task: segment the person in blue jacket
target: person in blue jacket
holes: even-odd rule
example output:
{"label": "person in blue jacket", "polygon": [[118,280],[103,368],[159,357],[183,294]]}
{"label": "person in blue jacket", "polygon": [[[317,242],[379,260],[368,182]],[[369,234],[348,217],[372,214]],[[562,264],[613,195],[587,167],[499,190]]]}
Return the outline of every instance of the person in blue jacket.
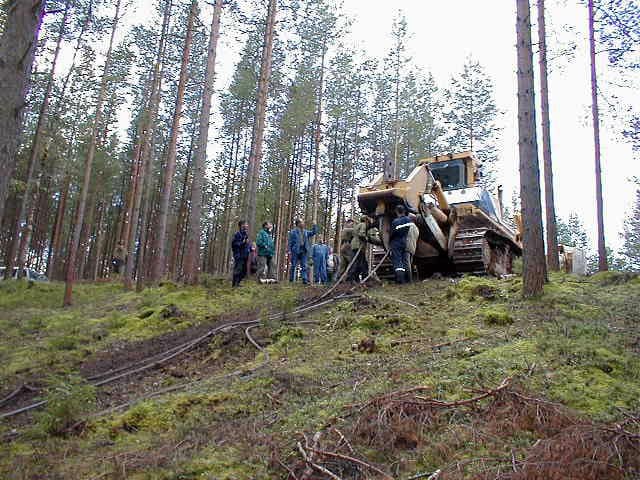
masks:
{"label": "person in blue jacket", "polygon": [[248,223],[245,221],[239,221],[238,224],[239,229],[235,234],[232,240],[232,249],[234,262],[232,286],[235,287],[239,286],[241,281],[247,274],[247,264],[252,245],[248,236]]}
{"label": "person in blue jacket", "polygon": [[406,208],[402,205],[397,205],[395,209],[396,217],[391,224],[390,241],[391,258],[394,269],[396,283],[401,284],[407,282],[407,269],[411,267],[406,265],[405,257],[406,245],[406,240],[409,229],[412,222],[406,214]]}
{"label": "person in blue jacket", "polygon": [[304,220],[298,219],[295,222],[295,228],[289,232],[288,243],[288,248],[291,260],[290,278],[290,282],[294,281],[296,274],[296,268],[300,264],[302,280],[304,284],[308,284],[307,265],[307,260],[308,256],[311,252],[311,245],[310,238],[317,234],[318,230],[317,225],[313,225],[311,230],[304,229],[305,225]]}
{"label": "person in blue jacket", "polygon": [[327,264],[329,257],[329,248],[323,240],[318,240],[320,241],[312,246],[312,254],[314,277],[314,282],[325,284],[328,282],[327,268]]}

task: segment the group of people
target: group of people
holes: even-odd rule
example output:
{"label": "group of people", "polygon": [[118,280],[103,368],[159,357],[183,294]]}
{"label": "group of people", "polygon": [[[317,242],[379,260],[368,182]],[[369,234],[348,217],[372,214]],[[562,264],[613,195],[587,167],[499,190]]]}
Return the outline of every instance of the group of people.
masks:
{"label": "group of people", "polygon": [[258,280],[264,283],[270,283],[275,282],[275,270],[274,266],[275,246],[272,223],[267,221],[263,223],[262,228],[257,234],[255,243],[249,240],[249,225],[245,220],[238,222],[238,230],[235,234],[232,240],[232,248],[234,264],[232,282],[233,287],[239,286],[241,281],[246,277],[248,273],[254,269],[258,276]]}
{"label": "group of people", "polygon": [[[364,280],[370,273],[366,254],[368,244],[383,245],[374,219],[364,214],[356,223],[352,218],[347,220],[342,231],[340,246],[340,256],[335,254],[322,238],[312,245],[311,239],[318,234],[318,227],[314,224],[311,229],[307,229],[304,220],[298,218],[288,235],[289,281],[294,282],[298,277],[298,270],[303,284],[309,284],[308,262],[311,257],[315,283],[325,284],[342,278],[351,282]],[[236,288],[249,272],[256,273],[259,281],[263,283],[275,283],[275,243],[272,223],[267,221],[263,223],[262,228],[257,234],[255,243],[249,239],[249,224],[245,221],[240,221],[232,242],[234,264],[232,285]],[[417,226],[408,216],[404,206],[398,205],[395,210],[396,216],[391,225],[390,240],[390,251],[397,284],[411,282],[411,267],[419,232]]]}
{"label": "group of people", "polygon": [[[249,224],[245,221],[239,221],[238,229],[232,240],[232,247],[234,263],[232,285],[236,288],[249,273],[256,273],[258,280],[262,283],[276,283],[275,266],[275,242],[272,222],[263,222],[262,229],[257,233],[255,243],[249,239]],[[318,232],[318,225],[313,225],[311,229],[306,229],[304,221],[298,218],[295,222],[295,227],[289,232],[288,241],[288,250],[290,265],[290,281],[293,282],[297,277],[298,268],[303,283],[308,284],[308,260],[311,255],[314,267],[314,282],[319,283],[326,283],[330,280],[335,267],[335,257],[330,249],[323,240],[311,246],[311,240]]]}

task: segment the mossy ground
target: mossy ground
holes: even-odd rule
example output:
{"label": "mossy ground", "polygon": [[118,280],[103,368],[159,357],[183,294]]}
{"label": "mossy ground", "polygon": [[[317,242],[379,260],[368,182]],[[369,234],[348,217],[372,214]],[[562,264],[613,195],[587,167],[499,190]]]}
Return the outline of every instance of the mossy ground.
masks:
{"label": "mossy ground", "polygon": [[[516,375],[521,386],[533,394],[563,404],[585,418],[601,421],[618,420],[624,411],[640,410],[640,334],[638,328],[640,281],[611,274],[582,278],[553,274],[543,296],[528,301],[520,297],[521,279],[474,278],[431,280],[400,288],[390,285],[365,291],[362,297],[341,302],[303,318],[318,323],[284,327],[279,321],[270,322],[255,333],[268,348],[250,361],[229,362],[214,376],[201,379],[184,390],[133,403],[126,409],[89,420],[81,431],[63,437],[46,434],[40,426],[21,426],[22,435],[0,447],[0,478],[263,479],[288,478],[280,464],[299,458],[294,446],[302,431],[313,433],[331,423],[349,432],[349,405],[360,403],[382,393],[418,385],[429,387],[429,396],[446,400],[468,399],[471,390],[493,387],[506,377]],[[233,310],[290,309],[300,295],[300,287],[278,286],[273,289],[250,284],[233,291],[225,284],[190,289],[168,285],[137,294],[124,292],[117,284],[78,285],[75,306],[69,310],[58,308],[63,288],[58,284],[12,285],[0,289],[0,310],[2,381],[14,384],[22,376],[75,371],[86,356],[123,340],[149,338]],[[538,438],[530,431],[511,432],[507,444],[469,438],[466,428],[468,419],[460,415],[443,432],[423,432],[420,442],[405,448],[375,446],[355,437],[350,439],[361,457],[377,463],[397,478],[405,478],[452,461],[491,456],[532,446]],[[160,310],[173,303],[183,313],[177,318],[164,318]],[[374,347],[364,350],[357,347],[365,340]],[[247,372],[230,377],[222,376],[232,371]],[[223,349],[215,338],[210,348]],[[2,425],[0,435],[12,426]]]}

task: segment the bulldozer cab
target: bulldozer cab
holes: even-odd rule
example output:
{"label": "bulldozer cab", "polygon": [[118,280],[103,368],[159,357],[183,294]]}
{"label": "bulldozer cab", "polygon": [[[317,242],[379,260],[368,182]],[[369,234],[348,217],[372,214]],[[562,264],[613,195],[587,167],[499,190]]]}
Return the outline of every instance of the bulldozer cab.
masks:
{"label": "bulldozer cab", "polygon": [[475,185],[478,169],[478,160],[473,152],[463,152],[456,154],[436,156],[420,160],[418,164],[422,165],[427,164],[435,180],[439,181],[443,190],[452,190],[471,187]]}

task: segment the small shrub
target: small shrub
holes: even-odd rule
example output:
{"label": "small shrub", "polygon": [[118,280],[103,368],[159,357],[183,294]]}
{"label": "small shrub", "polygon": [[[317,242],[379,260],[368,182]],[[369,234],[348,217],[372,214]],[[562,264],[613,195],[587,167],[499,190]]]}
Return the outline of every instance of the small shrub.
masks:
{"label": "small shrub", "polygon": [[49,345],[52,349],[59,350],[74,350],[78,343],[78,338],[71,336],[63,336],[59,337],[56,337],[49,340]]}
{"label": "small shrub", "polygon": [[169,304],[164,307],[160,312],[160,316],[165,319],[172,318],[176,318],[182,316],[183,312],[174,304]]}
{"label": "small shrub", "polygon": [[141,312],[138,316],[138,318],[143,319],[149,318],[151,316],[155,313],[155,310],[153,309],[145,309],[145,310]]}
{"label": "small shrub", "polygon": [[304,329],[297,327],[283,326],[276,331],[272,335],[272,339],[276,342],[283,344],[288,344],[300,339],[304,338]]}
{"label": "small shrub", "polygon": [[47,402],[45,411],[38,415],[38,424],[41,430],[48,434],[56,436],[64,435],[71,426],[81,419],[83,415],[91,409],[95,402],[95,387],[88,384],[78,377],[74,376],[68,377],[54,381],[47,391],[46,398]]}
{"label": "small shrub", "polygon": [[495,325],[504,326],[509,325],[513,323],[513,319],[509,313],[503,310],[493,309],[487,310],[484,314],[484,319],[487,324],[491,325]]}
{"label": "small shrub", "polygon": [[372,331],[379,331],[384,327],[386,323],[385,319],[379,316],[369,315],[362,315],[356,325],[360,328]]}

